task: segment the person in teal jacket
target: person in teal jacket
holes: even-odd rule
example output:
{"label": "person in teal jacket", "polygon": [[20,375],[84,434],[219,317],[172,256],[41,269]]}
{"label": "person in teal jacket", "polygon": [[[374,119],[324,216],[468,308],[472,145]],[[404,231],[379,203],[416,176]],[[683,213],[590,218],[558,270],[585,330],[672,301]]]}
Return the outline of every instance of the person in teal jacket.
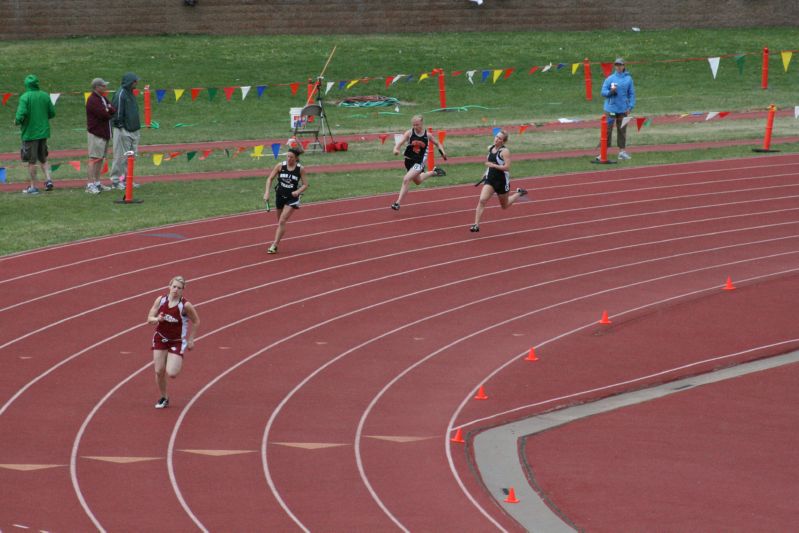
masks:
{"label": "person in teal jacket", "polygon": [[41,166],[46,176],[45,190],[53,190],[53,185],[50,166],[47,160],[48,154],[47,140],[50,136],[50,127],[49,120],[55,117],[55,108],[48,93],[39,89],[39,78],[31,73],[25,79],[26,91],[21,95],[15,117],[15,125],[21,126],[21,160],[28,163],[30,182],[30,186],[22,192],[29,194],[37,194],[40,190],[36,187],[37,163]]}
{"label": "person in teal jacket", "polygon": [[610,147],[612,143],[612,127],[614,121],[617,129],[617,141],[619,149],[618,159],[627,160],[632,157],[626,152],[626,125],[622,126],[623,119],[630,114],[636,103],[635,89],[632,77],[626,69],[624,58],[618,57],[614,63],[615,71],[604,80],[601,93],[605,100],[604,109],[608,116],[609,127],[608,131],[607,146]]}
{"label": "person in teal jacket", "polygon": [[113,161],[110,173],[113,188],[124,190],[127,167],[127,154],[132,151],[137,157],[141,127],[138,104],[134,92],[140,79],[135,73],[128,72],[123,75],[120,87],[115,93],[111,103],[116,110],[111,120],[113,144]]}

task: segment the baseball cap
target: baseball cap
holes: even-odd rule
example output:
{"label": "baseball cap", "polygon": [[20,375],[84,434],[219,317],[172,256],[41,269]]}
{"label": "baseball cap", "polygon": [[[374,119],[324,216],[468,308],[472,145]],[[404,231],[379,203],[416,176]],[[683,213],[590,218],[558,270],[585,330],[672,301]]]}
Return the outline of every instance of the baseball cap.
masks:
{"label": "baseball cap", "polygon": [[616,65],[624,65],[625,63],[624,59],[621,57],[617,57],[614,63]]}
{"label": "baseball cap", "polygon": [[91,85],[92,88],[95,88],[99,86],[107,86],[108,82],[101,78],[96,78],[92,80]]}

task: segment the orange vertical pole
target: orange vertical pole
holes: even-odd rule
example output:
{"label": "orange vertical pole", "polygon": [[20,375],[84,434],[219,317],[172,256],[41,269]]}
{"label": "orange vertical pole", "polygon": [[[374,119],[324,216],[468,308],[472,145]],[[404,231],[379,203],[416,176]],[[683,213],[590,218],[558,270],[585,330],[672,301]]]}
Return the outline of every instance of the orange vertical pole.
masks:
{"label": "orange vertical pole", "polygon": [[768,112],[766,128],[763,143],[763,147],[759,149],[753,149],[753,151],[758,152],[775,152],[779,151],[770,149],[770,145],[772,137],[773,128],[776,111],[776,106],[773,104],[769,106]]}
{"label": "orange vertical pole", "polygon": [[763,51],[762,71],[761,88],[765,90],[768,88],[768,72],[769,52],[768,48],[764,46]]}
{"label": "orange vertical pole", "polygon": [[440,108],[442,109],[446,108],[447,104],[446,99],[446,87],[445,76],[442,68],[438,76],[439,97],[440,101]]}
{"label": "orange vertical pole", "polygon": [[590,68],[590,63],[588,58],[585,58],[583,64],[585,84],[586,100],[591,102],[592,98],[592,80]]}
{"label": "orange vertical pole", "polygon": [[607,132],[608,126],[607,115],[603,114],[602,116],[600,132],[600,162],[604,163],[608,160],[607,157],[607,139],[608,141]]}
{"label": "orange vertical pole", "polygon": [[151,127],[151,99],[150,86],[146,85],[144,89],[144,116],[145,126],[149,128]]}
{"label": "orange vertical pole", "polygon": [[[429,139],[427,149],[427,163],[428,171],[432,171],[435,166],[435,145]],[[429,138],[432,138],[433,134],[433,129],[428,127]]]}
{"label": "orange vertical pole", "polygon": [[127,167],[125,183],[125,194],[124,201],[128,203],[132,202],[133,198],[133,180],[135,160],[135,156],[134,152],[127,152]]}

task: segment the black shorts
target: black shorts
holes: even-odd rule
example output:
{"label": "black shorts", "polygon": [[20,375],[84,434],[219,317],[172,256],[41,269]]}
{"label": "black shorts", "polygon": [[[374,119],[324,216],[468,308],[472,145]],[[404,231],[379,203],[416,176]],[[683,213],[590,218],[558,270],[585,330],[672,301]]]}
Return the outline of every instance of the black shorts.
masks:
{"label": "black shorts", "polygon": [[508,178],[503,175],[500,176],[494,175],[486,178],[486,184],[492,186],[495,192],[499,195],[508,193],[510,189],[510,182]]}
{"label": "black shorts", "polygon": [[406,170],[414,169],[420,173],[424,173],[424,168],[423,161],[411,159],[406,157],[404,160]]}
{"label": "black shorts", "polygon": [[276,196],[276,209],[283,209],[287,205],[295,209],[300,209],[300,197],[291,196],[291,194],[285,195],[279,192]]}
{"label": "black shorts", "polygon": [[48,155],[47,139],[37,139],[39,140],[23,141],[22,144],[20,153],[22,162],[27,162],[33,164],[37,162],[46,163]]}

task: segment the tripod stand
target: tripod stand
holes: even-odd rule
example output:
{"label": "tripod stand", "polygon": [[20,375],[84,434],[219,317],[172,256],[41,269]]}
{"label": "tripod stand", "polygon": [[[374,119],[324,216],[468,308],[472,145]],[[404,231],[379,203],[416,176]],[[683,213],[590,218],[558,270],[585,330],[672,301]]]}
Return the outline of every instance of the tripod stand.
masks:
{"label": "tripod stand", "polygon": [[[295,137],[306,135],[312,135],[314,140],[310,143],[314,151],[319,147],[324,153],[328,144],[328,137],[330,137],[330,142],[334,142],[332,131],[330,129],[324,107],[323,97],[321,91],[321,84],[323,79],[320,75],[314,84],[313,89],[316,94],[316,103],[310,103],[313,97],[313,92],[311,94],[307,104],[302,110],[300,119],[296,124],[293,132]],[[319,140],[320,133],[322,136],[322,141]]]}

